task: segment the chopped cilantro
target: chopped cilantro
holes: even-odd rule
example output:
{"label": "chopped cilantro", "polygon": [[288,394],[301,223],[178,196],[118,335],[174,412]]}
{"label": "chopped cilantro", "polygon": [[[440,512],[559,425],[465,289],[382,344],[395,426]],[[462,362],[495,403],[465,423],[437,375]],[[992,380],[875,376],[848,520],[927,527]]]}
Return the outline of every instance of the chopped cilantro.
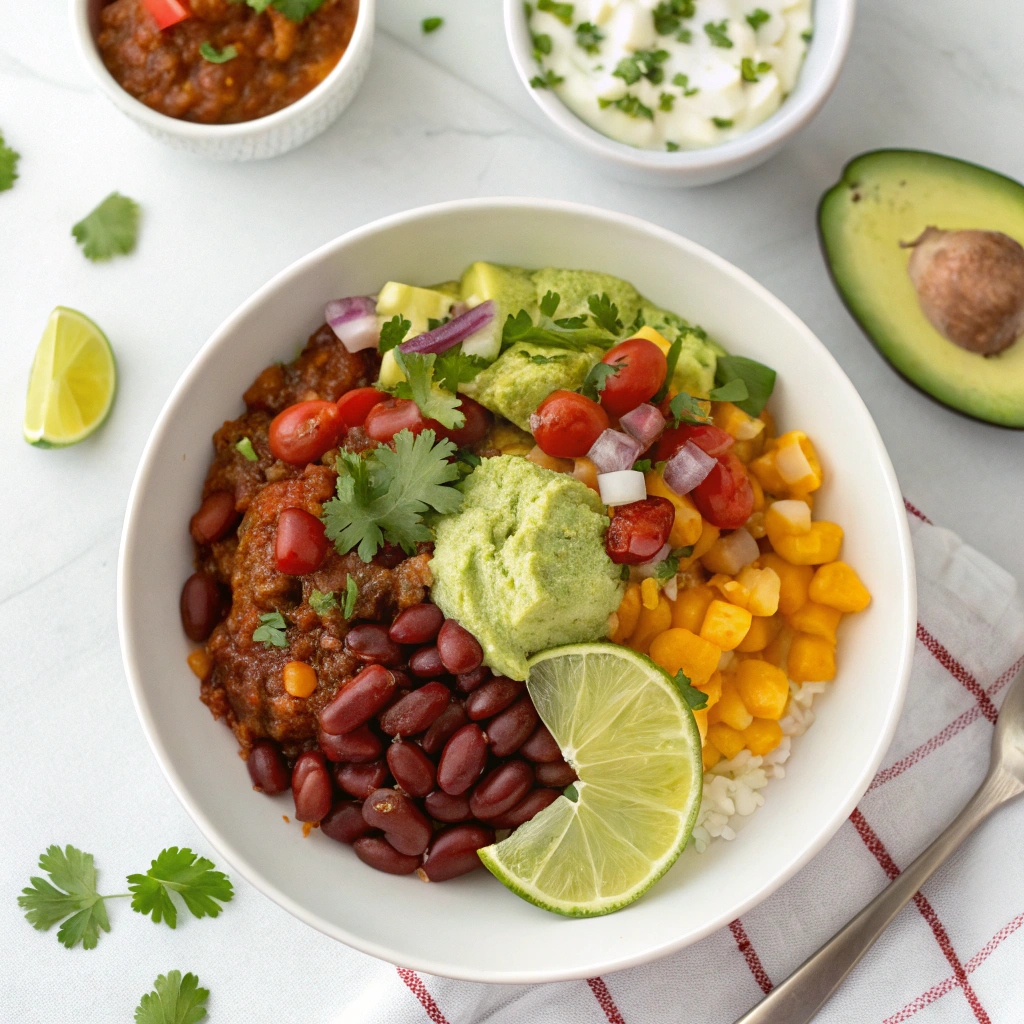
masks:
{"label": "chopped cilantro", "polygon": [[342,451],[337,460],[337,496],[324,504],[322,517],[329,538],[341,555],[357,547],[360,558],[367,563],[385,541],[400,545],[407,553],[413,553],[417,542],[430,540],[432,535],[422,518],[430,509],[443,514],[453,512],[461,505],[462,494],[448,485],[459,478],[459,469],[450,459],[456,452],[455,444],[445,439],[435,442],[435,432],[429,429],[416,436],[404,429],[394,437],[394,449],[381,445],[362,456]]}
{"label": "chopped cilantro", "polygon": [[93,261],[106,261],[119,254],[125,255],[131,253],[136,243],[139,218],[139,205],[131,199],[114,191],[72,228],[72,234],[83,250],[84,256]]}
{"label": "chopped cilantro", "polygon": [[638,50],[633,54],[620,60],[612,76],[621,78],[627,85],[636,84],[642,77],[654,84],[658,84],[664,79],[664,70],[660,65],[669,59],[670,54],[664,50],[651,51],[647,50]]}
{"label": "chopped cilantro", "polygon": [[378,350],[382,355],[402,343],[412,326],[411,322],[407,320],[398,313],[391,320],[384,323],[381,328]]}
{"label": "chopped cilantro", "polygon": [[678,571],[678,567],[679,557],[671,554],[655,566],[654,573],[654,578],[661,582],[665,582],[673,578]]}
{"label": "chopped cilantro", "polygon": [[552,40],[550,35],[531,33],[532,42],[534,47],[533,53],[534,59],[539,62],[543,56],[550,55],[552,48]]}
{"label": "chopped cilantro", "polygon": [[[300,22],[313,13],[323,4],[325,0],[272,0],[272,6],[292,22]],[[260,0],[264,8],[266,5],[265,0]],[[252,6],[254,0],[247,0]]]}
{"label": "chopped cilantro", "polygon": [[395,386],[392,391],[397,397],[413,400],[425,418],[436,420],[444,427],[457,429],[465,425],[465,416],[460,410],[460,400],[451,392],[436,386],[434,365],[438,357],[433,353],[404,353],[399,349],[394,349],[396,362],[407,378]]}
{"label": "chopped cilantro", "polygon": [[421,27],[423,34],[430,34],[436,31],[442,27],[444,23],[444,18],[437,16],[424,18],[421,23]]}
{"label": "chopped cilantro", "polygon": [[20,158],[20,154],[12,148],[7,145],[2,132],[0,132],[0,192],[11,189],[18,177],[17,164]]}
{"label": "chopped cilantro", "polygon": [[682,348],[682,333],[679,333],[672,343],[666,356],[667,365],[665,378],[660,387],[651,400],[652,404],[657,405],[661,403],[667,395],[669,385],[671,384]]}
{"label": "chopped cilantro", "polygon": [[699,92],[698,87],[690,87],[688,75],[680,72],[675,75],[672,80],[673,84],[681,88],[684,96],[690,96]]}
{"label": "chopped cilantro", "polygon": [[527,310],[520,310],[516,317],[509,314],[503,327],[502,348],[507,348],[518,342],[525,342],[544,347],[581,351],[591,347],[610,348],[615,339],[606,330],[586,327],[583,318],[569,318],[556,321],[542,315],[540,323],[535,325]]}
{"label": "chopped cilantro", "polygon": [[645,321],[642,313],[639,309],[629,331],[634,334],[637,332],[643,327],[645,326]]}
{"label": "chopped cilantro", "polygon": [[134,1024],[197,1024],[207,1016],[205,1005],[209,997],[209,990],[198,986],[198,976],[191,973],[182,976],[180,971],[174,970],[165,975],[158,976],[154,983],[154,990],[142,996],[134,1014]]}
{"label": "chopped cilantro", "polygon": [[755,82],[759,81],[759,75],[766,73],[772,69],[772,65],[766,61],[756,62],[752,58],[744,57],[741,61],[741,76],[744,81],[749,82]]}
{"label": "chopped cilantro", "polygon": [[223,64],[237,57],[238,53],[237,49],[234,45],[229,45],[218,51],[209,41],[204,41],[199,48],[200,55],[207,61],[214,64]]}
{"label": "chopped cilantro", "polygon": [[575,803],[578,802],[579,796],[578,790],[574,783],[570,783],[563,791],[563,795],[571,802]]}
{"label": "chopped cilantro", "polygon": [[670,411],[677,427],[681,422],[689,423],[708,423],[712,421],[705,409],[705,404],[684,391],[674,396],[670,403]]}
{"label": "chopped cilantro", "polygon": [[279,610],[260,615],[261,625],[254,630],[252,637],[254,642],[262,643],[269,649],[273,647],[286,648],[288,643],[285,633],[287,624]]}
{"label": "chopped cilantro", "polygon": [[635,471],[646,473],[652,469],[652,461],[649,459],[642,459],[635,462],[632,468]]}
{"label": "chopped cilantro", "polygon": [[621,370],[622,364],[611,365],[599,361],[592,367],[578,390],[580,394],[595,401],[599,401],[599,396],[604,390],[609,378]]}
{"label": "chopped cilantro", "polygon": [[236,443],[235,448],[247,461],[252,462],[258,461],[258,456],[255,451],[249,437],[244,437]]}
{"label": "chopped cilantro", "polygon": [[723,48],[732,48],[734,44],[726,33],[728,23],[728,19],[724,19],[716,23],[710,21],[704,24],[704,30],[708,37],[712,46]]}
{"label": "chopped cilantro", "polygon": [[428,331],[432,331],[445,324],[451,320],[450,315],[442,318],[428,318]]}
{"label": "chopped cilantro", "polygon": [[177,893],[195,918],[219,916],[221,905],[233,899],[232,883],[226,874],[217,870],[212,862],[186,848],[171,847],[161,852],[145,874],[128,875],[129,888],[133,894],[132,909],[149,916],[158,924],[163,919],[173,930],[177,920],[177,909],[171,897],[171,891]]}
{"label": "chopped cilantro", "polygon": [[808,29],[801,32],[801,39],[808,43],[812,40],[813,36],[813,30]]}
{"label": "chopped cilantro", "polygon": [[591,317],[597,326],[613,334],[620,334],[623,328],[622,322],[618,317],[619,310],[616,304],[612,302],[606,292],[599,295],[593,294],[588,297],[588,307],[591,313]]}
{"label": "chopped cilantro", "polygon": [[595,55],[599,52],[600,44],[605,38],[596,25],[589,22],[580,22],[575,29],[576,44],[588,54]]}
{"label": "chopped cilantro", "polygon": [[573,20],[574,6],[572,3],[557,2],[554,0],[538,0],[537,5],[537,10],[540,11],[550,13],[565,25],[570,26]]}
{"label": "chopped cilantro", "polygon": [[310,595],[308,601],[310,607],[318,616],[322,617],[328,614],[332,610],[338,608],[338,603],[332,590],[324,593],[315,588]]}
{"label": "chopped cilantro", "polygon": [[526,359],[536,365],[542,365],[559,362],[565,362],[566,355],[547,356],[536,354],[532,355],[520,349],[517,353],[520,357]]}
{"label": "chopped cilantro", "polygon": [[661,0],[654,9],[653,14],[655,29],[658,34],[669,35],[679,30],[682,19],[693,17],[695,13],[695,5],[694,0]]}
{"label": "chopped cilantro", "polygon": [[355,607],[359,594],[359,588],[355,579],[351,574],[347,574],[346,579],[346,590],[342,612],[345,619],[348,620],[352,618]]}
{"label": "chopped cilantro", "polygon": [[711,120],[715,126],[721,129],[725,129],[733,126],[734,123],[732,119],[717,117],[713,117]]}
{"label": "chopped cilantro", "polygon": [[734,378],[721,386],[714,389],[709,393],[709,400],[716,402],[730,402],[734,403],[746,400],[750,396],[746,383],[741,378]]}
{"label": "chopped cilantro", "polygon": [[674,95],[666,92],[662,92],[659,97],[659,110],[668,112],[672,110],[674,105],[675,99]]}
{"label": "chopped cilantro", "polygon": [[541,313],[546,317],[553,317],[560,303],[560,295],[549,289],[541,300],[539,305]]}
{"label": "chopped cilantro", "polygon": [[762,25],[771,19],[771,14],[762,8],[756,8],[746,15],[746,20],[752,29],[755,31]]}
{"label": "chopped cilantro", "polygon": [[742,380],[748,390],[749,398],[733,402],[748,415],[758,416],[763,409],[773,391],[777,372],[754,360],[739,356],[718,356],[715,374],[715,383],[720,387],[736,379]]}
{"label": "chopped cilantro", "polygon": [[693,686],[689,677],[680,669],[676,674],[673,680],[685,702],[692,711],[702,710],[707,707],[708,697],[703,691]]}
{"label": "chopped cilantro", "polygon": [[435,380],[441,388],[453,393],[457,391],[458,385],[474,379],[480,371],[488,365],[487,361],[479,357],[465,354],[461,349],[461,345],[457,345],[438,356],[434,365]]}
{"label": "chopped cilantro", "polygon": [[675,152],[679,151],[680,147],[678,143],[670,140],[666,141],[666,150],[669,152]]}
{"label": "chopped cilantro", "polygon": [[531,88],[541,89],[552,88],[564,82],[564,77],[557,74],[551,69],[545,69],[542,75],[538,75],[531,78],[530,82]]}

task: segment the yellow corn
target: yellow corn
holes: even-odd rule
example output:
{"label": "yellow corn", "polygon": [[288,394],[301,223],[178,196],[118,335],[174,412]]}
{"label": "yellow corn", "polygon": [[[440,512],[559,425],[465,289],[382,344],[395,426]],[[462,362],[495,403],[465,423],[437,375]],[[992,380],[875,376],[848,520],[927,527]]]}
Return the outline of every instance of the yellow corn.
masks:
{"label": "yellow corn", "polygon": [[769,525],[768,535],[774,549],[784,559],[794,565],[817,565],[834,561],[838,558],[842,543],[843,529],[837,524],[825,521],[813,522],[809,533],[798,536],[792,536],[777,534],[773,536]]}
{"label": "yellow corn", "polygon": [[702,690],[707,696],[707,708],[709,709],[715,706],[721,697],[723,684],[723,678],[721,673],[716,670],[712,674],[709,680],[705,683],[700,684],[692,683],[696,688]]}
{"label": "yellow corn", "polygon": [[205,681],[211,673],[213,668],[213,661],[211,657],[204,648],[197,648],[190,653],[187,658],[187,663],[190,669],[196,677],[202,681]]}
{"label": "yellow corn", "polygon": [[316,689],[318,681],[316,673],[312,666],[298,661],[290,661],[283,668],[283,686],[287,693],[296,698],[308,698]]}
{"label": "yellow corn", "polygon": [[811,527],[810,507],[800,499],[786,499],[771,503],[765,511],[765,529],[769,536],[797,536],[808,533]]}
{"label": "yellow corn", "polygon": [[704,555],[717,541],[721,531],[706,521],[702,520],[700,536],[696,542],[692,554],[679,560],[679,568],[684,569],[690,566]]}
{"label": "yellow corn", "polygon": [[653,578],[645,578],[640,585],[641,601],[644,609],[651,610],[657,608],[660,593],[660,589]]}
{"label": "yellow corn", "polygon": [[739,441],[750,440],[762,433],[764,429],[764,421],[752,417],[731,402],[720,402],[714,404],[713,424]]}
{"label": "yellow corn", "polygon": [[695,634],[699,633],[708,608],[715,596],[711,588],[705,585],[700,585],[687,588],[679,593],[673,606],[672,625],[676,627],[684,628]]}
{"label": "yellow corn", "polygon": [[796,631],[822,637],[835,645],[836,639],[836,631],[842,614],[839,610],[809,600],[799,609],[787,617],[790,625]]}
{"label": "yellow corn", "polygon": [[631,636],[637,625],[641,609],[641,600],[640,585],[632,582],[627,588],[617,612],[618,621],[617,626],[610,638],[615,643],[623,643]]}
{"label": "yellow corn", "polygon": [[781,579],[775,570],[769,567],[759,568],[748,566],[742,570],[735,581],[748,592],[745,607],[755,616],[769,616],[775,614],[778,608],[781,585]]}
{"label": "yellow corn", "polygon": [[754,511],[748,519],[744,527],[756,541],[767,535],[764,524],[764,511]]}
{"label": "yellow corn", "polygon": [[756,756],[763,756],[771,752],[781,743],[783,736],[782,730],[778,722],[754,717],[753,723],[743,730],[743,738],[747,748]]}
{"label": "yellow corn", "polygon": [[661,632],[650,641],[650,658],[672,676],[681,670],[687,675],[694,686],[701,688],[707,685],[717,667],[721,652],[719,648],[687,629],[675,627]]}
{"label": "yellow corn", "polygon": [[786,667],[791,642],[794,635],[792,629],[787,625],[783,624],[778,633],[761,652],[761,657],[767,662],[781,668]]}
{"label": "yellow corn", "polygon": [[870,603],[871,595],[860,579],[855,570],[844,562],[832,562],[818,567],[810,584],[809,595],[811,600],[846,613],[861,612]]}
{"label": "yellow corn", "polygon": [[708,740],[725,758],[730,759],[739,754],[745,748],[745,742],[743,734],[723,722],[719,722],[708,726]]}
{"label": "yellow corn", "polygon": [[653,609],[642,608],[639,617],[637,627],[627,642],[629,647],[642,654],[647,654],[652,641],[657,635],[671,627],[672,610],[667,598],[660,594],[657,606]]}
{"label": "yellow corn", "polygon": [[710,603],[700,630],[700,636],[724,651],[733,650],[742,640],[750,628],[752,617],[750,611],[717,599]]}
{"label": "yellow corn", "polygon": [[672,548],[687,547],[696,543],[701,536],[702,528],[702,518],[689,497],[676,494],[665,484],[662,474],[656,470],[650,470],[645,475],[646,488],[649,496],[656,496],[665,498],[671,502],[675,510],[675,518],[667,541]]}
{"label": "yellow corn", "polygon": [[735,650],[741,653],[748,653],[761,652],[774,640],[782,626],[782,620],[778,615],[772,616],[755,616],[752,620],[751,626],[747,634]]}
{"label": "yellow corn", "polygon": [[718,720],[740,732],[751,723],[753,717],[735,686],[723,686],[721,697],[715,706]]}
{"label": "yellow corn", "polygon": [[708,727],[707,714],[707,710],[697,710],[692,712],[700,734],[702,745],[706,737]]}
{"label": "yellow corn", "polygon": [[715,766],[721,759],[721,754],[713,744],[705,741],[702,751],[702,757],[703,767],[705,771],[709,770]]}
{"label": "yellow corn", "polygon": [[760,483],[755,476],[748,474],[748,478],[750,481],[754,499],[752,508],[754,513],[763,512],[765,509],[765,498],[764,491]]}
{"label": "yellow corn", "polygon": [[663,353],[667,354],[672,344],[653,328],[645,325],[630,336],[635,337],[643,338],[653,343],[661,349]]}
{"label": "yellow corn", "polygon": [[808,589],[815,570],[809,566],[793,565],[774,552],[762,554],[759,560],[762,566],[772,569],[780,577],[780,585],[778,609],[784,615],[793,613],[808,600]]}
{"label": "yellow corn", "polygon": [[750,713],[759,718],[777,720],[782,717],[789,697],[789,684],[785,673],[779,668],[763,660],[747,659],[740,663],[736,672],[736,685],[739,696]]}
{"label": "yellow corn", "polygon": [[795,683],[829,681],[835,677],[836,668],[835,661],[835,646],[825,638],[804,633],[799,633],[794,636],[789,650],[787,663],[789,676]]}
{"label": "yellow corn", "polygon": [[791,431],[778,438],[774,451],[774,463],[776,471],[785,484],[788,493],[795,495],[805,494],[820,488],[822,481],[822,471],[813,445],[802,431]]}
{"label": "yellow corn", "polygon": [[773,495],[783,495],[787,493],[787,486],[776,467],[775,458],[775,452],[774,447],[751,461],[748,468],[758,480],[766,493]]}

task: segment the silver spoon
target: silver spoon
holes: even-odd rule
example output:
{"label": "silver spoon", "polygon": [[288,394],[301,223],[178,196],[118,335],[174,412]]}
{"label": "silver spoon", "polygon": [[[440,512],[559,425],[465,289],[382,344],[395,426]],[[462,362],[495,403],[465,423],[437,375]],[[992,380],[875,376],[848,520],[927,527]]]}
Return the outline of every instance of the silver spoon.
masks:
{"label": "silver spoon", "polygon": [[737,1020],[735,1024],[808,1024],[900,911],[932,875],[994,809],[1024,791],[1024,678],[1024,673],[1018,677],[1006,696],[996,724],[989,771],[983,783],[964,809],[938,838],[898,877],[840,931],[750,1011]]}

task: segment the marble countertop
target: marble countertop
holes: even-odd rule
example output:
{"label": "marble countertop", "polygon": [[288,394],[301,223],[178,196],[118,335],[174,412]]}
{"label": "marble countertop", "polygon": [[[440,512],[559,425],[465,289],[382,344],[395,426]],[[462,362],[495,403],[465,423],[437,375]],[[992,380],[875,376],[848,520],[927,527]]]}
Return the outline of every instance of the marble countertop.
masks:
{"label": "marble countertop", "polygon": [[[1019,533],[1024,495],[1024,436],[959,417],[904,384],[863,337],[833,291],[818,248],[814,214],[819,197],[855,153],[885,146],[925,148],[966,158],[1024,180],[1019,128],[1024,92],[1019,64],[1024,8],[1007,0],[991,0],[982,15],[956,0],[862,0],[849,61],[833,98],[806,132],[769,164],[730,182],[687,192],[630,186],[606,177],[553,137],[516,77],[503,38],[499,0],[381,0],[373,66],[353,106],[320,139],[280,159],[256,164],[218,164],[172,151],[143,135],[97,92],[78,58],[64,3],[28,4],[0,0],[0,129],[22,156],[16,188],[0,196],[0,307],[6,370],[0,375],[0,457],[7,479],[0,515],[4,544],[0,591],[11,651],[2,671],[5,714],[1,808],[5,852],[0,861],[0,945],[7,979],[0,986],[0,1018],[19,1021],[112,1019],[94,975],[101,961],[139,995],[163,969],[201,969],[206,983],[230,991],[238,953],[203,936],[207,922],[185,923],[189,941],[131,918],[123,906],[95,953],[66,953],[53,938],[28,931],[12,900],[49,842],[71,842],[95,853],[108,879],[140,869],[166,844],[206,846],[162,779],[135,719],[119,660],[114,607],[116,552],[128,489],[149,429],[179,373],[221,321],[271,275],[318,245],[360,224],[409,207],[469,196],[524,195],[572,199],[634,214],[686,235],[740,266],[786,302],[828,346],[857,386],[879,425],[907,499],[1024,580],[1024,548]],[[25,384],[32,355],[50,310],[58,304],[79,308],[102,324],[119,356],[120,394],[108,424],[92,439],[67,451],[36,451],[20,439]],[[268,966],[248,980],[245,997],[310,1017],[316,1005],[303,990],[302,970],[327,970],[335,946],[274,908],[275,935],[253,933],[245,956]],[[70,226],[115,188],[143,205],[142,235],[135,255],[105,265],[86,262],[70,237]],[[231,930],[262,927],[263,898],[242,884]],[[379,965],[354,953],[332,983],[338,1002]],[[442,30],[423,38],[419,20],[435,13],[447,18]],[[224,961],[196,955],[192,937],[222,950]]]}

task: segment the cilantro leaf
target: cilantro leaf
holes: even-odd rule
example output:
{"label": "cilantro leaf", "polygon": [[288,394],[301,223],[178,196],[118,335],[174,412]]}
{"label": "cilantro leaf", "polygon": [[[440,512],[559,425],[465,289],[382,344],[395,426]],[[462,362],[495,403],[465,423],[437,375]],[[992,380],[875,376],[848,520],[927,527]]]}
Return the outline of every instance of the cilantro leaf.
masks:
{"label": "cilantro leaf", "polygon": [[565,25],[570,26],[573,20],[574,6],[572,3],[557,2],[554,0],[538,0],[537,5],[537,10],[550,13]]}
{"label": "cilantro leaf", "polygon": [[347,573],[346,580],[346,590],[343,608],[342,610],[344,618],[349,621],[352,617],[359,594],[359,587],[354,577]]}
{"label": "cilantro leaf", "polygon": [[250,437],[244,437],[236,443],[235,448],[247,461],[252,462],[258,461],[258,456],[255,452]]}
{"label": "cilantro leaf", "polygon": [[404,353],[396,348],[395,353],[396,362],[407,378],[398,383],[393,390],[398,397],[413,400],[425,418],[435,420],[445,427],[457,429],[465,425],[465,416],[460,410],[461,401],[453,393],[434,386],[434,365],[438,355],[431,353]]}
{"label": "cilantro leaf", "polygon": [[540,62],[543,57],[549,55],[552,51],[553,43],[550,35],[542,33],[531,33],[531,37],[533,45],[533,55],[535,60]]}
{"label": "cilantro leaf", "polygon": [[745,382],[741,378],[736,378],[709,392],[709,400],[717,402],[740,402],[749,398],[749,391]]}
{"label": "cilantro leaf", "polygon": [[688,97],[699,92],[699,88],[689,86],[689,79],[687,75],[680,72],[675,75],[672,80],[673,84],[679,87],[683,90],[683,95]]}
{"label": "cilantro leaf", "polygon": [[664,70],[660,65],[670,58],[668,51],[663,50],[651,51],[639,50],[631,55],[620,60],[613,75],[622,79],[628,85],[636,84],[642,77],[654,84],[658,84],[664,79]]}
{"label": "cilantro leaf", "polygon": [[[262,13],[265,9],[271,5],[272,0],[244,0],[249,6],[258,13]],[[241,3],[243,0],[228,0],[232,3]]]}
{"label": "cilantro leaf", "polygon": [[684,701],[692,711],[706,709],[708,699],[707,694],[693,686],[689,677],[680,669],[674,676],[673,681],[677,687]]}
{"label": "cilantro leaf", "polygon": [[747,389],[749,397],[741,400],[732,400],[741,410],[752,416],[758,416],[764,408],[773,391],[777,373],[770,368],[754,360],[739,356],[718,356],[715,374],[715,382],[720,388],[734,380],[742,380]]}
{"label": "cilantro leaf", "polygon": [[706,413],[703,402],[684,391],[674,396],[670,403],[670,412],[674,419],[674,425],[678,426],[681,422],[699,424],[711,423],[711,417]]}
{"label": "cilantro leaf", "polygon": [[591,315],[596,325],[613,334],[620,334],[623,329],[623,323],[618,317],[619,310],[616,304],[611,301],[606,293],[592,295],[587,299]]}
{"label": "cilantro leaf", "polygon": [[667,395],[668,389],[672,381],[681,351],[683,334],[679,333],[670,346],[666,358],[667,367],[665,378],[661,386],[651,400],[652,404],[659,405]]}
{"label": "cilantro leaf", "polygon": [[654,568],[654,578],[660,581],[668,581],[677,574],[679,558],[669,555]]}
{"label": "cilantro leaf", "polygon": [[708,37],[712,46],[723,48],[732,48],[734,44],[727,34],[726,31],[728,23],[728,19],[724,19],[716,23],[710,21],[704,24],[704,30]]}
{"label": "cilantro leaf", "polygon": [[635,471],[645,473],[651,470],[652,466],[652,460],[648,458],[636,461],[631,468]]}
{"label": "cilantro leaf", "polygon": [[362,457],[343,451],[337,461],[337,496],[324,504],[322,517],[328,539],[333,541],[339,554],[344,554],[358,546],[359,557],[367,563],[386,540],[413,554],[416,542],[431,540],[431,532],[423,521],[423,515],[431,509],[442,514],[453,512],[461,505],[462,493],[446,485],[458,479],[460,474],[454,462],[449,461],[457,449],[451,441],[443,439],[435,443],[435,431],[427,429],[415,437],[406,429],[394,437],[394,450],[382,444]]}
{"label": "cilantro leaf", "polygon": [[813,39],[813,29],[805,29],[801,34],[801,39],[808,43]]}
{"label": "cilantro leaf", "polygon": [[170,847],[161,852],[145,874],[128,875],[129,888],[132,893],[132,909],[151,917],[156,924],[164,920],[172,929],[176,927],[177,909],[170,893],[175,891],[195,918],[218,916],[222,908],[220,904],[230,901],[233,896],[232,883],[226,874],[217,870],[212,862],[186,848]]}
{"label": "cilantro leaf", "polygon": [[658,34],[669,35],[680,29],[681,19],[693,17],[695,13],[695,5],[694,0],[661,0],[654,9],[653,13],[655,29]]}
{"label": "cilantro leaf", "polygon": [[235,58],[238,54],[237,48],[233,45],[229,45],[218,51],[209,41],[204,41],[199,48],[200,55],[208,62],[216,64],[223,64]]}
{"label": "cilantro leaf", "polygon": [[646,325],[642,312],[639,309],[629,330],[633,335]]}
{"label": "cilantro leaf", "polygon": [[421,23],[421,27],[423,34],[430,34],[436,31],[442,27],[444,23],[444,17],[434,16],[423,19]]}
{"label": "cilantro leaf", "polygon": [[279,610],[259,616],[261,624],[253,633],[252,637],[253,641],[263,643],[268,649],[272,647],[283,648],[289,647],[285,632],[287,624]]}
{"label": "cilantro leaf", "polygon": [[752,29],[755,31],[763,24],[770,20],[770,13],[760,8],[756,8],[746,16],[746,20]]}
{"label": "cilantro leaf", "polygon": [[760,74],[766,73],[772,69],[772,65],[766,61],[756,62],[751,58],[745,57],[741,59],[741,76],[743,81],[753,83],[759,81]]}
{"label": "cilantro leaf", "polygon": [[604,40],[605,36],[595,25],[589,22],[580,22],[575,29],[575,40],[577,45],[589,55],[596,55],[600,48],[599,44]]}
{"label": "cilantro leaf", "polygon": [[338,609],[338,603],[332,590],[324,593],[315,588],[310,595],[308,602],[310,607],[317,615],[322,617],[329,613],[332,609]]}
{"label": "cilantro leaf", "polygon": [[17,164],[20,158],[20,154],[6,144],[3,134],[0,131],[0,192],[11,189],[18,177]]}
{"label": "cilantro leaf", "polygon": [[607,349],[614,343],[614,338],[603,329],[587,328],[582,318],[570,318],[554,321],[544,316],[536,326],[527,311],[521,309],[517,315],[509,314],[503,329],[502,348],[507,348],[517,342],[527,342],[539,346],[579,351],[592,347]]}
{"label": "cilantro leaf", "polygon": [[465,354],[461,349],[460,344],[437,356],[434,366],[435,380],[442,389],[456,394],[459,384],[472,380],[488,365],[487,361],[479,357]]}
{"label": "cilantro leaf", "polygon": [[532,88],[537,88],[541,89],[552,88],[564,82],[564,77],[557,74],[551,69],[545,69],[542,75],[533,76],[529,83]]}
{"label": "cilantro leaf", "polygon": [[712,120],[716,127],[723,129],[728,128],[733,126],[734,122],[732,119],[717,117],[713,117]]}
{"label": "cilantro leaf", "polygon": [[591,368],[579,389],[579,394],[598,402],[600,393],[604,391],[607,384],[608,378],[620,371],[622,364],[611,365],[599,361]]}
{"label": "cilantro leaf", "polygon": [[669,152],[677,152],[680,148],[679,144],[671,140],[666,140],[666,150]]}
{"label": "cilantro leaf", "polygon": [[390,350],[397,347],[405,338],[412,326],[411,322],[397,313],[391,320],[384,323],[381,328],[380,339],[378,348],[381,355]]}
{"label": "cilantro leaf", "polygon": [[191,973],[182,976],[180,971],[174,970],[165,975],[158,976],[154,983],[154,990],[142,996],[134,1015],[135,1024],[196,1024],[207,1016],[205,1005],[209,997],[209,990],[199,987],[197,976]]}
{"label": "cilantro leaf", "polygon": [[645,118],[653,121],[654,117],[653,110],[644,104],[636,95],[628,93],[614,101],[603,98],[598,98],[598,104],[601,109],[606,109],[613,106],[634,119]]}
{"label": "cilantro leaf", "polygon": [[323,4],[325,0],[273,0],[272,6],[292,22],[300,22],[313,13]]}
{"label": "cilantro leaf", "polygon": [[131,199],[114,191],[83,219],[73,226],[71,233],[83,249],[84,256],[93,261],[106,261],[119,254],[126,255],[133,251],[137,237],[139,217],[139,205]]}
{"label": "cilantro leaf", "polygon": [[564,362],[567,357],[565,355],[549,356],[545,356],[538,354],[531,355],[526,352],[519,350],[518,355],[536,365],[542,365],[560,362]]}
{"label": "cilantro leaf", "polygon": [[553,318],[560,303],[560,295],[549,289],[540,301],[539,306],[542,315],[549,318]]}
{"label": "cilantro leaf", "polygon": [[662,92],[659,97],[659,109],[667,112],[672,110],[674,105],[675,97],[674,95],[666,92]]}
{"label": "cilantro leaf", "polygon": [[92,856],[69,845],[63,850],[52,844],[39,859],[39,867],[49,875],[49,881],[37,876],[30,877],[31,886],[23,889],[17,904],[26,912],[25,917],[34,928],[44,931],[63,920],[57,938],[69,950],[80,942],[85,949],[96,948],[100,929],[109,933],[110,927],[103,896],[96,891],[96,871]]}

